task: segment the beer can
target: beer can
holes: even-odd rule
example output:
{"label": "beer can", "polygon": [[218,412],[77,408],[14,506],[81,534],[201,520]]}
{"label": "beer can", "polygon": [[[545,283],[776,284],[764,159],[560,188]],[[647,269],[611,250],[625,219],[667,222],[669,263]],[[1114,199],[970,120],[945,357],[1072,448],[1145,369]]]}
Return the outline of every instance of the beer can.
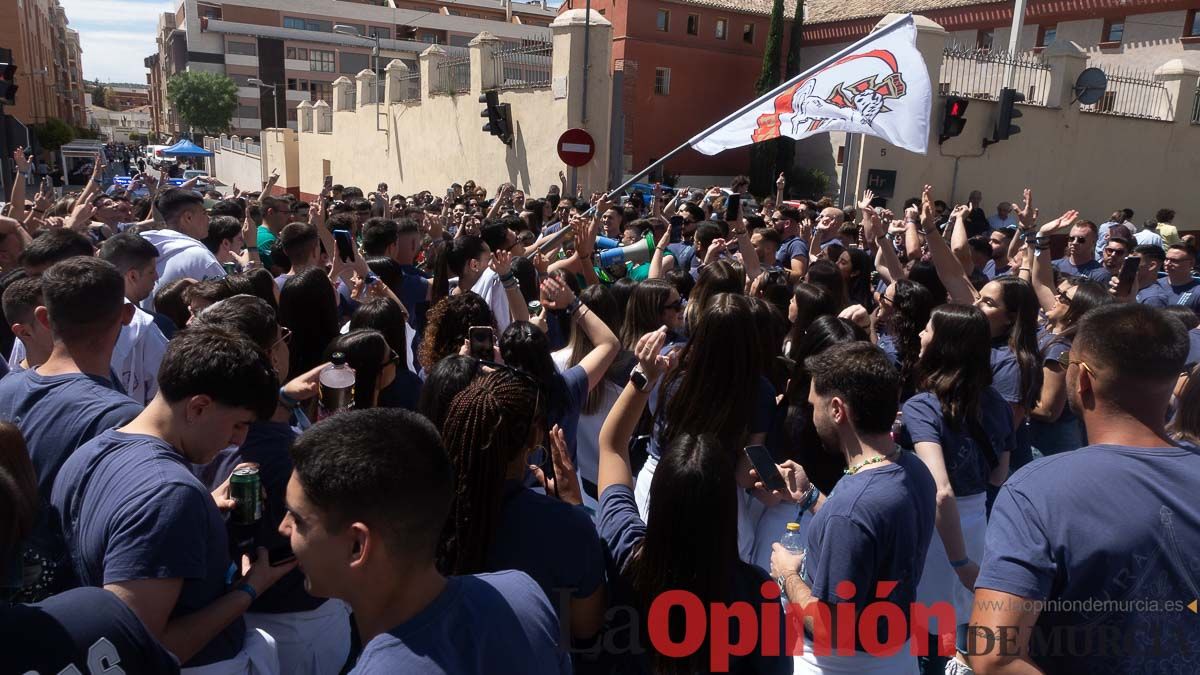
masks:
{"label": "beer can", "polygon": [[263,507],[261,481],[258,468],[252,467],[243,467],[235,470],[230,479],[230,497],[236,501],[231,516],[231,520],[234,524],[245,525],[257,524],[261,519]]}

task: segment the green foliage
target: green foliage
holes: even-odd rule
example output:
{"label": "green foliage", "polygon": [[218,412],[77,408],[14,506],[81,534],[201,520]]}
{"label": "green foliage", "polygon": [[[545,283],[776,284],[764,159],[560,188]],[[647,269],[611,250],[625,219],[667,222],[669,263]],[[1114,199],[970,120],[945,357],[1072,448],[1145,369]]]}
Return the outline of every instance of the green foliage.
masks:
{"label": "green foliage", "polygon": [[100,135],[99,131],[88,128],[78,127],[80,126],[73,126],[75,138],[86,139],[99,139]]}
{"label": "green foliage", "polygon": [[[774,0],[764,53],[761,73],[756,83],[756,93],[760,96],[780,85],[781,57],[781,47],[784,19],[784,0]],[[748,174],[751,179],[751,193],[758,195],[773,194],[776,171],[776,159],[779,152],[778,144],[785,142],[791,143],[790,139],[778,139],[756,144],[751,149],[751,165]]]}
{"label": "green foliage", "polygon": [[92,89],[91,96],[92,103],[97,106],[108,109],[107,98],[109,90],[106,86],[98,85]]}
{"label": "green foliage", "polygon": [[215,135],[227,131],[237,106],[237,87],[233,80],[226,75],[202,71],[185,71],[175,75],[169,80],[167,90],[168,99],[178,112],[181,120],[198,132]]}
{"label": "green foliage", "polygon": [[58,118],[50,117],[44,124],[32,125],[39,143],[45,150],[54,151],[74,140],[76,136],[74,128]]}
{"label": "green foliage", "polygon": [[797,0],[791,28],[789,34],[789,46],[786,64],[785,75],[789,79],[801,73],[801,49],[803,45],[804,8],[802,0]]}
{"label": "green foliage", "polygon": [[[785,197],[789,199],[819,199],[827,194],[830,184],[830,177],[817,168],[791,167],[786,172],[787,183]],[[790,139],[783,139],[793,143]]]}

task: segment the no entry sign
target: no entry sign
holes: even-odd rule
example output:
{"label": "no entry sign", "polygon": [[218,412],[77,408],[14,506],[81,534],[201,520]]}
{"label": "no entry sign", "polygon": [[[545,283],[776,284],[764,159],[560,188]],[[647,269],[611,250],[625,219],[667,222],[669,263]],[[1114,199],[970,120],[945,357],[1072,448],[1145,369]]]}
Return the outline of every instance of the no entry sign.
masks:
{"label": "no entry sign", "polygon": [[593,158],[595,151],[595,144],[590,134],[585,129],[573,128],[566,131],[559,137],[557,145],[558,156],[567,165],[573,167],[580,167],[586,164]]}

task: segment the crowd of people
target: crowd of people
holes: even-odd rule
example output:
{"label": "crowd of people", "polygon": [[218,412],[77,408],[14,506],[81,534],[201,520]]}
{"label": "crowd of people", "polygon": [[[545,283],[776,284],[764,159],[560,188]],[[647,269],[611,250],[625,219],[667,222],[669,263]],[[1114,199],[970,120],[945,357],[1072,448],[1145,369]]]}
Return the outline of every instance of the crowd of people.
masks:
{"label": "crowd of people", "polygon": [[[1169,209],[1140,229],[1126,209],[1099,226],[1074,211],[1040,219],[1031,193],[986,215],[980,193],[951,208],[929,187],[894,210],[868,191],[851,209],[823,200],[789,200],[783,176],[760,204],[747,199],[748,178],[703,190],[661,188],[615,196],[557,184],[537,198],[507,183],[492,193],[471,181],[406,196],[333,183],[306,200],[267,183],[252,192],[201,192],[141,174],[128,189],[106,185],[102,157],[83,192],[27,198],[20,180],[0,224],[1,349],[7,356],[0,391],[0,672],[175,673],[805,673],[1196,672],[1200,638],[1186,600],[1200,596],[1200,370],[1200,293],[1194,240],[1180,238]],[[351,368],[351,405],[338,405],[322,375]],[[803,546],[780,544],[797,523]]]}

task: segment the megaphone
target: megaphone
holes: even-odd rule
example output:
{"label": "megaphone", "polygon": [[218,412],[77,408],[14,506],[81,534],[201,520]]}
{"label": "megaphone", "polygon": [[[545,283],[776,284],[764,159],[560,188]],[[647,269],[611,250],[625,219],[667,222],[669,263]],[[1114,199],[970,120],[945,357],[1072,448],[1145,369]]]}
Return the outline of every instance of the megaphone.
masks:
{"label": "megaphone", "polygon": [[627,262],[638,264],[646,262],[650,260],[655,249],[654,233],[648,232],[643,240],[618,248],[610,248],[599,253],[599,259],[600,267],[607,267],[614,264],[619,264]]}
{"label": "megaphone", "polygon": [[595,249],[602,251],[610,249],[619,248],[622,244],[617,240],[602,236],[596,236]]}

